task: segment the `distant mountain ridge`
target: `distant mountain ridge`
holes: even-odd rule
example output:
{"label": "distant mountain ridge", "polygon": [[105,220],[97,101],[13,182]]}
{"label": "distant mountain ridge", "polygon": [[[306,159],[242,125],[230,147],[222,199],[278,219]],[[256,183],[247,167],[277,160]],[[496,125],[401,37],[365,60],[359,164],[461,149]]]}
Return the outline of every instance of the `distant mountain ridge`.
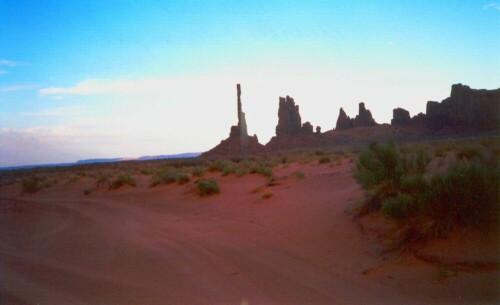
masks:
{"label": "distant mountain ridge", "polygon": [[189,152],[191,153],[186,153],[166,155],[143,156],[136,158],[101,158],[87,159],[79,160],[75,162],[60,163],[50,164],[44,164],[28,165],[14,166],[0,167],[0,170],[25,169],[40,167],[68,166],[75,165],[87,164],[98,163],[104,163],[126,161],[141,161],[163,159],[188,158],[193,158],[197,157],[201,155],[201,153],[195,152]]}

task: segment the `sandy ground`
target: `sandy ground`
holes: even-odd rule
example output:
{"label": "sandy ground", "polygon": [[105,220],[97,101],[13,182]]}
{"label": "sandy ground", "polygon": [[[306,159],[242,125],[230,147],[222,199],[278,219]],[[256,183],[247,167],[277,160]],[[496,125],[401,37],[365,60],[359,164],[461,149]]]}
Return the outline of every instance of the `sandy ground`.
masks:
{"label": "sandy ground", "polygon": [[[201,198],[194,192],[194,183],[148,188],[148,176],[138,176],[138,186],[111,191],[103,186],[85,197],[83,190],[95,184],[95,180],[83,178],[76,182],[62,182],[34,194],[22,194],[19,184],[0,188],[0,304],[278,304],[492,304],[500,301],[499,271],[474,272],[450,271],[422,261],[411,255],[385,252],[381,242],[365,232],[353,220],[353,210],[364,198],[363,192],[353,179],[351,173],[352,164],[345,160],[340,164],[321,164],[295,165],[275,169],[278,185],[265,187],[267,179],[257,175],[217,177],[222,194]],[[305,179],[296,178],[292,173],[299,169],[305,173]],[[262,198],[270,192],[270,198]]]}

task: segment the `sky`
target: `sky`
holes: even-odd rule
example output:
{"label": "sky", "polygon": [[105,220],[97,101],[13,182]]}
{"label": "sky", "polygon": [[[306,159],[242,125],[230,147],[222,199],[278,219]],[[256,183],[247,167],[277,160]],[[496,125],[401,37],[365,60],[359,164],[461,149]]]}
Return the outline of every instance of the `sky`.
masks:
{"label": "sky", "polygon": [[358,103],[363,101],[378,123],[390,123],[393,108],[403,107],[413,115],[424,111],[428,100],[440,101],[449,96],[452,83],[463,83],[474,88],[497,89],[500,83],[500,2],[475,0],[423,1],[242,1],[152,1],[78,1],[46,1],[0,0],[0,166],[69,162],[91,158],[129,157],[206,151],[228,137],[230,126],[236,124],[236,84],[241,83],[243,106],[250,134],[257,134],[261,143],[266,143],[275,134],[279,96],[291,95],[300,107],[301,118],[324,131],[334,129],[340,106],[352,117],[357,114]]}

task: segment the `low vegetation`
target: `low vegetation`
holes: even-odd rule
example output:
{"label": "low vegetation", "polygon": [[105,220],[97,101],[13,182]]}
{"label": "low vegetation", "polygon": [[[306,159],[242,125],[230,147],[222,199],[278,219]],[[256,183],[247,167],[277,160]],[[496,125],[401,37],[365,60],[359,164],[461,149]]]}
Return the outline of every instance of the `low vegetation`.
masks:
{"label": "low vegetation", "polygon": [[443,171],[429,171],[428,166],[431,160],[423,148],[409,149],[398,148],[393,142],[385,145],[374,142],[361,152],[356,163],[354,176],[366,190],[372,190],[371,210],[380,208],[385,216],[392,219],[402,219],[423,217],[433,219],[433,231],[437,234],[445,233],[457,227],[470,227],[478,229],[494,228],[499,222],[500,209],[498,188],[500,181],[500,168],[494,153],[483,146],[458,146],[449,148],[449,152],[456,151],[455,161],[448,165]]}
{"label": "low vegetation", "polygon": [[118,189],[123,186],[125,185],[136,186],[136,180],[129,174],[124,173],[124,174],[119,175],[115,180],[113,180],[109,187],[110,190]]}
{"label": "low vegetation", "polygon": [[213,178],[203,178],[197,181],[197,191],[200,196],[205,196],[213,194],[217,194],[220,193],[220,189],[218,184],[216,180]]}
{"label": "low vegetation", "polygon": [[21,181],[22,188],[23,192],[28,193],[34,193],[42,189],[43,188],[48,186],[47,183],[46,179],[38,177],[29,177],[31,178],[26,178]]}
{"label": "low vegetation", "polygon": [[184,172],[177,168],[169,166],[159,170],[151,177],[150,182],[151,187],[163,184],[167,184],[174,183],[183,184],[188,183],[191,179],[190,175]]}

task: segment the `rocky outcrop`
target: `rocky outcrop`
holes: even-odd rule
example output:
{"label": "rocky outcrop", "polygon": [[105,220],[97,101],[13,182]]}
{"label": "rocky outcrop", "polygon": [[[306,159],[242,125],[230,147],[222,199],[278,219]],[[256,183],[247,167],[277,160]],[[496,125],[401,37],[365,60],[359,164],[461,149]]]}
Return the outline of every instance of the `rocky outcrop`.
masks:
{"label": "rocky outcrop", "polygon": [[395,108],[397,109],[393,109],[393,117],[391,121],[391,125],[394,126],[406,126],[411,124],[410,112],[402,108]]}
{"label": "rocky outcrop", "polygon": [[407,110],[400,108],[393,109],[393,117],[390,124],[379,124],[374,120],[370,111],[366,108],[364,103],[360,103],[358,114],[355,118],[350,118],[341,107],[335,128],[322,134],[319,126],[314,130],[314,126],[309,122],[302,123],[299,107],[290,96],[279,97],[278,123],[276,127],[276,135],[264,146],[259,143],[256,136],[248,137],[245,115],[242,110],[241,97],[241,87],[237,85],[238,124],[231,127],[230,137],[203,155],[231,155],[282,150],[309,147],[317,147],[350,144],[363,144],[375,140],[383,141],[390,139],[397,141],[420,140],[436,137],[451,136],[474,135],[498,129],[500,116],[499,110],[500,100],[500,89],[488,90],[475,90],[461,84],[452,85],[450,97],[446,98],[442,102],[428,101],[425,114],[421,113],[411,118]]}
{"label": "rocky outcrop", "polygon": [[307,134],[313,134],[313,131],[314,129],[310,122],[305,122],[302,126],[302,133]]}
{"label": "rocky outcrop", "polygon": [[446,98],[440,103],[432,101],[428,102],[426,108],[426,115],[427,123],[433,127],[438,128],[445,126],[466,126],[482,128],[498,128],[500,113],[499,114],[500,94],[500,89],[490,90],[476,90],[461,84],[452,85],[450,97]]}
{"label": "rocky outcrop", "polygon": [[358,115],[352,120],[353,126],[354,127],[370,126],[374,126],[378,125],[373,118],[371,112],[365,108],[365,104],[363,102],[359,103],[359,108]]}
{"label": "rocky outcrop", "polygon": [[350,117],[348,116],[347,115],[343,109],[344,108],[340,108],[339,113],[339,115],[336,124],[335,130],[343,130],[353,128],[352,122]]}
{"label": "rocky outcrop", "polygon": [[302,129],[301,119],[299,111],[299,106],[295,104],[294,100],[290,96],[286,96],[286,98],[282,97],[279,97],[278,123],[276,127],[276,136],[285,135],[295,135],[300,133]]}
{"label": "rocky outcrop", "polygon": [[371,112],[365,108],[365,105],[362,101],[359,105],[358,115],[353,119],[346,115],[345,111],[341,107],[339,113],[336,125],[335,130],[343,130],[350,129],[355,127],[359,127],[376,126],[378,125],[373,118]]}
{"label": "rocky outcrop", "polygon": [[258,139],[256,135],[252,136],[253,137],[248,136],[245,114],[242,110],[241,95],[241,88],[240,84],[237,84],[237,110],[238,124],[231,127],[229,137],[221,142],[220,144],[202,155],[206,156],[227,155],[237,155],[260,152],[263,150],[264,146],[258,142]]}

